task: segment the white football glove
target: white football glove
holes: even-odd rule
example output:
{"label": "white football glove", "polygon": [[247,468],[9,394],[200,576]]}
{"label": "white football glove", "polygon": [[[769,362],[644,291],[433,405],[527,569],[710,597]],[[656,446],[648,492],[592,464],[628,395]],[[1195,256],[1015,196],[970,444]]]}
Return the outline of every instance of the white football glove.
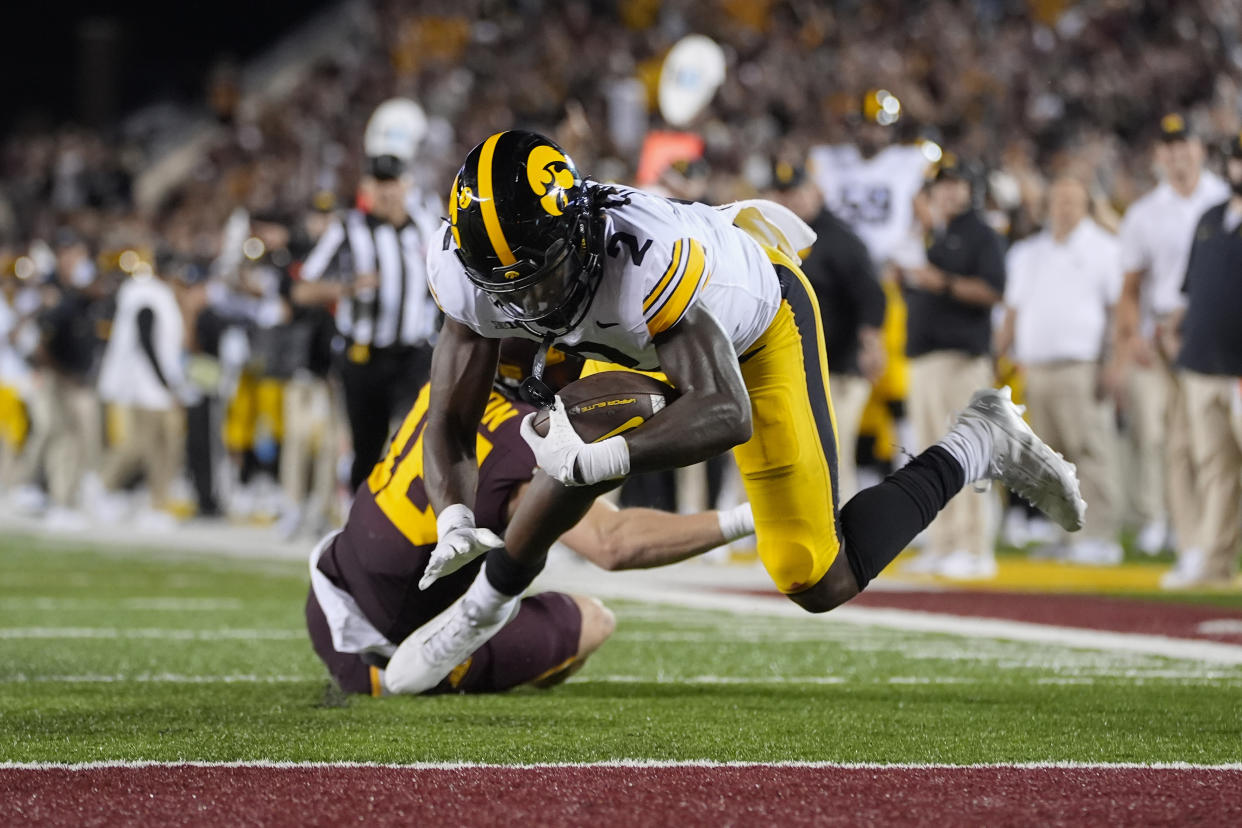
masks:
{"label": "white football glove", "polygon": [[463,504],[453,504],[437,515],[437,528],[438,542],[431,554],[430,560],[419,583],[419,590],[425,590],[441,577],[453,573],[491,549],[503,546],[503,540],[487,528],[476,528],[473,512]]}
{"label": "white football glove", "polygon": [[628,474],[630,466],[628,444],[620,434],[597,443],[587,444],[579,437],[569,420],[565,405],[558,394],[549,413],[547,435],[540,438],[532,424],[537,412],[526,415],[519,431],[534,453],[538,466],[551,477],[566,486],[584,486],[622,477]]}

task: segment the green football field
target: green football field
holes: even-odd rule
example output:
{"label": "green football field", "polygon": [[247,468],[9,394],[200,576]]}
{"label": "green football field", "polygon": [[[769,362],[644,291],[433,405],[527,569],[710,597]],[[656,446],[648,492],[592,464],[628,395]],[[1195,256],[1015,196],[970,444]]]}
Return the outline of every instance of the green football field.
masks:
{"label": "green football field", "polygon": [[198,557],[188,553],[125,552],[33,538],[0,541],[0,762],[85,762],[111,760],[298,761],[543,763],[628,759],[938,763],[1046,762],[1229,763],[1242,759],[1242,666],[1000,640],[981,636],[914,632],[810,618],[700,610],[637,601],[609,602],[618,615],[617,634],[570,683],[551,691],[524,690],[496,696],[378,699],[345,697],[332,690],[303,633],[306,572],[301,562]]}

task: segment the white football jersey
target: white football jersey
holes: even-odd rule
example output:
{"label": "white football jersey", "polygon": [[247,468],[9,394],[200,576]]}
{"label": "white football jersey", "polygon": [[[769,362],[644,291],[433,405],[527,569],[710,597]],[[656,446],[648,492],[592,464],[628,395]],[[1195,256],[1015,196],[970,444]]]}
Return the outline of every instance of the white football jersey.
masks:
{"label": "white football jersey", "polygon": [[[703,304],[721,325],[739,356],[764,332],[774,317],[782,297],[776,274],[761,246],[714,207],[676,202],[648,193],[621,187],[619,191],[630,203],[606,210],[605,253],[599,288],[582,324],[556,340],[556,347],[587,357],[648,371],[660,369],[653,338],[675,325],[693,305]],[[456,245],[446,227],[442,241],[428,253],[429,286],[445,315],[488,338],[518,337],[538,339],[507,316],[487,295],[468,280],[456,254]]]}
{"label": "white football jersey", "polygon": [[829,209],[844,221],[863,239],[876,263],[887,261],[902,244],[914,220],[913,201],[923,183],[928,161],[918,146],[890,145],[869,159],[864,159],[856,147],[848,145],[814,147],[809,152],[810,167]]}

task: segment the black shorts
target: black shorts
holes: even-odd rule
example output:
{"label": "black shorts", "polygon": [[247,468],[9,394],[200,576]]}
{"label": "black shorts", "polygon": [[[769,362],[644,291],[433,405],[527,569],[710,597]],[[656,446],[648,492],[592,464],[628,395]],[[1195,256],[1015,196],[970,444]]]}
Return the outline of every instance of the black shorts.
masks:
{"label": "black shorts", "polygon": [[[458,668],[428,694],[498,692],[554,674],[570,664],[577,655],[582,621],[581,613],[576,603],[568,594],[545,592],[523,599],[515,618],[466,661],[464,671]],[[345,692],[379,695],[376,672],[358,654],[337,652],[333,647],[326,619],[314,593],[310,590],[306,605],[306,620],[313,648],[340,688]]]}

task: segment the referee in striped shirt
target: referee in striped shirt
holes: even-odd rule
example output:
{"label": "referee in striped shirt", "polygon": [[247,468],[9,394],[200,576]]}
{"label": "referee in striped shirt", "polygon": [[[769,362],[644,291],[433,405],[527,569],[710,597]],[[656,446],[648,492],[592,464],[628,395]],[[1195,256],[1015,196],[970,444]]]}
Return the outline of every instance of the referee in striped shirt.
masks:
{"label": "referee in striped shirt", "polygon": [[437,327],[438,311],[427,289],[425,261],[432,222],[424,217],[412,217],[407,210],[410,183],[403,160],[386,154],[369,159],[369,177],[362,183],[372,202],[369,210],[354,209],[330,225],[304,262],[292,299],[298,304],[336,304],[336,324],[345,344],[339,362],[354,449],[350,490],[358,488],[379,458],[393,420],[406,412],[429,373],[432,338]]}

